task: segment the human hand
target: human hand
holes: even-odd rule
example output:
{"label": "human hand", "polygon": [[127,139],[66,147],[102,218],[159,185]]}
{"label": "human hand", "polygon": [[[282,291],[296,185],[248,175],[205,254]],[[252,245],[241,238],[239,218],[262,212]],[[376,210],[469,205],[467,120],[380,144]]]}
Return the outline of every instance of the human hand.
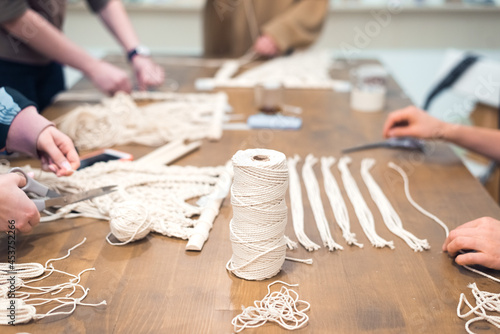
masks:
{"label": "human hand", "polygon": [[43,170],[49,170],[53,172],[58,176],[70,176],[80,165],[80,160],[73,143],[71,139],[53,126],[49,126],[40,133],[37,143],[37,150],[39,151]]}
{"label": "human hand", "polygon": [[149,87],[156,87],[160,85],[164,82],[165,76],[163,68],[157,64],[149,57],[144,56],[140,55],[135,55],[132,60],[132,64],[137,81],[139,90],[145,90]]}
{"label": "human hand", "polygon": [[86,74],[93,83],[96,86],[102,91],[109,95],[114,95],[116,92],[121,91],[128,93],[130,93],[132,89],[131,81],[125,71],[109,63],[100,60],[99,59],[93,67],[92,65],[90,72]]}
{"label": "human hand", "polygon": [[254,45],[254,51],[263,56],[272,57],[278,55],[280,51],[278,46],[274,39],[271,36],[267,35],[261,35],[257,40]]}
{"label": "human hand", "polygon": [[[500,221],[489,217],[484,217],[464,224],[451,231],[449,235],[442,246],[443,251],[447,251],[452,256],[456,256],[455,260],[458,265],[481,265],[493,269],[500,270]],[[457,255],[462,250],[472,250],[476,252],[471,252]]]}
{"label": "human hand", "polygon": [[26,183],[26,179],[20,175],[15,173],[9,173],[7,174],[0,175],[0,231],[11,231],[9,225],[13,224],[17,230],[23,233],[28,233],[40,222],[40,215],[35,205],[21,189]]}
{"label": "human hand", "polygon": [[431,116],[424,111],[414,106],[409,106],[407,107],[390,113],[384,124],[383,133],[384,137],[395,137],[410,136],[424,139],[443,138],[447,126],[447,123],[441,121]]}

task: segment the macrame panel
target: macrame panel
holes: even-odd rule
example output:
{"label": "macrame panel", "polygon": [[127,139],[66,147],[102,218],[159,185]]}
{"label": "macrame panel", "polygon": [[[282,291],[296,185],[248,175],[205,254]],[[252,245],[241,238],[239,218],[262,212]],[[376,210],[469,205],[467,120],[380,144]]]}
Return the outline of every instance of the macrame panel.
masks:
{"label": "macrame panel", "polygon": [[[231,183],[231,177],[225,166],[213,167],[198,167],[164,166],[160,165],[148,166],[134,162],[113,161],[105,163],[99,163],[77,172],[70,177],[58,178],[52,174],[34,170],[38,180],[63,194],[80,192],[106,186],[117,185],[118,190],[110,194],[92,199],[64,206],[51,215],[42,218],[42,220],[49,221],[61,218],[86,217],[108,220],[117,219],[121,221],[116,228],[132,228],[133,232],[140,229],[138,221],[132,218],[142,217],[148,233],[152,231],[168,236],[189,239],[192,235],[198,224],[202,223],[210,227],[218,212],[222,199],[226,197]],[[126,231],[122,231],[123,238],[115,235],[122,242],[140,239],[128,240]],[[204,211],[208,211],[212,221],[208,222],[200,219],[208,214]],[[196,205],[187,202],[193,199],[199,199]]]}
{"label": "macrame panel", "polygon": [[214,85],[220,87],[252,87],[267,82],[278,82],[287,88],[324,89],[332,89],[339,85],[339,81],[331,78],[329,72],[334,59],[330,53],[325,51],[306,51],[302,52],[296,52],[290,56],[275,58],[242,73],[231,79],[231,75],[235,72],[233,68],[237,63],[231,60],[227,62],[226,66],[223,65],[214,77]]}
{"label": "macrame panel", "polygon": [[[105,99],[99,104],[94,105],[86,104],[78,107],[69,112],[61,118],[55,121],[58,128],[72,139],[77,147],[87,150],[134,143],[149,146],[159,146],[174,140],[195,140],[205,138],[212,140],[219,140],[222,135],[222,125],[224,113],[227,103],[227,97],[225,93],[208,94],[194,94],[138,92],[131,96],[124,93],[117,93],[114,97]],[[135,103],[134,98],[138,100],[152,100],[157,102],[143,106],[139,106]]]}

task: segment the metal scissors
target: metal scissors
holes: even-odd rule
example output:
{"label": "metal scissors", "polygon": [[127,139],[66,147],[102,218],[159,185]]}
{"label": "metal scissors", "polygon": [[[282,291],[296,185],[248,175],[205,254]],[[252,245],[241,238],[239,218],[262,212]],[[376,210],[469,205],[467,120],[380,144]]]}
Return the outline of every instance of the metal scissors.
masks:
{"label": "metal scissors", "polygon": [[72,194],[64,196],[55,191],[51,190],[46,186],[36,181],[27,175],[21,168],[15,167],[8,172],[13,173],[20,173],[26,178],[26,185],[20,189],[29,194],[34,194],[43,198],[37,198],[31,199],[36,206],[39,212],[51,207],[59,207],[89,199],[108,194],[118,189],[116,185],[104,187],[82,192],[77,194]]}
{"label": "metal scissors", "polygon": [[342,150],[343,153],[348,153],[361,150],[377,148],[396,148],[412,150],[416,150],[424,152],[425,146],[424,141],[422,140],[411,137],[391,137],[384,141],[366,144],[345,149]]}

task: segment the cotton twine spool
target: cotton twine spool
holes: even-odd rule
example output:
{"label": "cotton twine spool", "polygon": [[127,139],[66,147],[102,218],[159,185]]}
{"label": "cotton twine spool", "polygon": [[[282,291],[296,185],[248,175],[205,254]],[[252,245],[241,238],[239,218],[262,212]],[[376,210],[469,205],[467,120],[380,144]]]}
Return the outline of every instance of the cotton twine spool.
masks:
{"label": "cotton twine spool", "polygon": [[285,200],[285,196],[288,186],[288,171],[286,158],[284,154],[273,150],[261,149],[250,149],[243,151],[239,151],[233,156],[234,178],[231,190],[231,201],[233,208],[233,218],[230,223],[230,237],[233,253],[232,257],[226,265],[226,269],[241,278],[252,280],[263,280],[275,276],[280,270],[285,260],[286,250],[286,244],[284,233],[287,221],[287,208]]}

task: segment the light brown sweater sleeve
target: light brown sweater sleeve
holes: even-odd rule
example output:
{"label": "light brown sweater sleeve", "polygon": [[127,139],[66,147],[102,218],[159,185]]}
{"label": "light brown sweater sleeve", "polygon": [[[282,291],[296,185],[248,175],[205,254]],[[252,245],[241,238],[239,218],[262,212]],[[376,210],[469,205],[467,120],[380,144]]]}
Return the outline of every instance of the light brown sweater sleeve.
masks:
{"label": "light brown sweater sleeve", "polygon": [[267,23],[262,28],[262,32],[272,37],[278,45],[280,51],[284,52],[291,48],[302,47],[306,47],[313,43],[320,34],[328,9],[328,0],[302,0],[299,1],[282,14],[277,16]]}

